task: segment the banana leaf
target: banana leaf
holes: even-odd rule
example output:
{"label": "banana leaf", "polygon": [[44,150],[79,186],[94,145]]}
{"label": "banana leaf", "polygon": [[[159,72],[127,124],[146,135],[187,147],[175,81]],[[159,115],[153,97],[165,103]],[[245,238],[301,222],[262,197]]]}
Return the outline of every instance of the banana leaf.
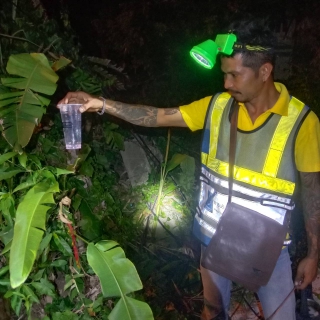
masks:
{"label": "banana leaf", "polygon": [[150,320],[154,319],[152,312],[150,308],[147,303],[131,298],[127,296],[124,296],[123,299],[120,299],[112,311],[109,316],[109,320],[116,320],[123,319]]}
{"label": "banana leaf", "polygon": [[71,63],[71,60],[68,59],[62,56],[58,59],[60,60],[55,61],[51,67],[54,71],[57,71],[63,68]]}
{"label": "banana leaf", "polygon": [[97,275],[99,277],[103,294],[106,297],[120,297],[120,299],[115,307],[109,315],[110,320],[116,319],[127,320],[149,320],[153,319],[152,311],[151,310],[147,303],[127,297],[126,294],[142,289],[142,284],[135,267],[131,261],[126,258],[123,249],[119,247],[117,242],[112,241],[101,241],[95,245],[92,243],[89,244],[87,250],[87,256],[89,264]]}
{"label": "banana leaf", "polygon": [[27,145],[32,135],[35,125],[38,125],[45,110],[44,106],[48,105],[51,101],[45,95],[52,95],[56,89],[56,84],[58,77],[51,68],[47,59],[44,54],[35,53],[31,54],[24,53],[10,56],[7,66],[7,70],[9,74],[14,75],[19,77],[6,78],[2,78],[1,81],[4,86],[16,89],[16,91],[0,93],[0,116],[2,119],[3,135],[9,144],[19,150]]}
{"label": "banana leaf", "polygon": [[18,206],[16,214],[16,222],[14,228],[14,234],[10,252],[10,260],[9,264],[10,270],[10,282],[13,289],[21,285],[27,278],[32,269],[40,243],[44,234],[46,217],[46,213],[50,207],[46,204],[54,204],[53,193],[59,191],[59,187],[57,182],[48,179],[47,181],[41,182],[28,191],[23,200]]}

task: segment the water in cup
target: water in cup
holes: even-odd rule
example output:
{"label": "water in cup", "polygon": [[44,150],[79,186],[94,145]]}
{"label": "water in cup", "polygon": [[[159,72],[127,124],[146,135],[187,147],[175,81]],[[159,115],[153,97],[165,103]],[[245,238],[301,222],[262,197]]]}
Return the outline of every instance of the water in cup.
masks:
{"label": "water in cup", "polygon": [[81,114],[79,109],[82,104],[59,104],[60,112],[63,125],[64,137],[65,141],[66,149],[81,149]]}

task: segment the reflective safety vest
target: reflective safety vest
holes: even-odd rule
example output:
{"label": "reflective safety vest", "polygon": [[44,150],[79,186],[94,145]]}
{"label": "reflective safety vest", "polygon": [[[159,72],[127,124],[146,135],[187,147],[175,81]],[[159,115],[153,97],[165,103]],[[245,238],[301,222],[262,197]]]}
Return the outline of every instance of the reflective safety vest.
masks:
{"label": "reflective safety vest", "polygon": [[[309,108],[292,96],[288,109],[288,116],[281,116],[277,114],[271,114],[264,124],[252,131],[243,131],[238,129],[233,183],[232,202],[242,205],[283,224],[286,213],[294,208],[293,197],[297,175],[294,153],[296,136],[303,121],[309,112]],[[202,143],[200,187],[199,203],[195,215],[193,231],[197,238],[206,246],[215,232],[217,224],[228,202],[228,184],[230,129],[230,110],[232,102],[231,96],[227,93],[221,93],[213,97],[209,104],[205,124]]]}

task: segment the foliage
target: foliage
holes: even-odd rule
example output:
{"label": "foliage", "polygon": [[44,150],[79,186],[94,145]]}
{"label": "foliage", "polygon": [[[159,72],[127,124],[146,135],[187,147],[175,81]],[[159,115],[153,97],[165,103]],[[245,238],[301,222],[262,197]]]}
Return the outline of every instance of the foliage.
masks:
{"label": "foliage", "polygon": [[[74,172],[76,168],[85,161],[87,154],[82,155],[72,164],[63,168],[53,167],[42,161],[41,149],[50,150],[55,145],[43,136],[39,141],[40,150],[25,154],[22,148],[28,144],[44,112],[44,107],[50,103],[49,96],[54,93],[58,76],[54,71],[66,66],[68,59],[62,58],[49,62],[44,54],[31,54],[24,53],[9,56],[6,72],[23,78],[2,77],[2,98],[3,135],[18,152],[6,152],[7,147],[1,148],[4,153],[0,156],[1,190],[0,202],[2,210],[1,242],[5,247],[2,251],[1,285],[6,289],[5,298],[10,299],[11,306],[17,316],[24,312],[31,318],[34,303],[39,304],[42,296],[59,299],[51,278],[55,272],[65,272],[71,267],[70,281],[71,285],[65,284],[63,292],[69,291],[68,304],[73,303],[72,310],[77,310],[80,316],[73,314],[73,318],[79,319],[105,310],[101,298],[97,304],[83,295],[84,285],[82,278],[90,272],[90,268],[84,256],[80,258],[74,228],[74,222],[69,211],[64,209],[62,197],[68,193],[67,175]],[[125,283],[121,291],[123,297],[113,310],[114,314],[125,314],[124,319],[141,319],[140,314],[147,319],[153,318],[150,308],[143,302],[138,302],[132,297],[125,296],[132,291]],[[133,264],[117,273],[117,281],[123,277],[123,273],[130,272],[131,276],[135,273],[138,282],[140,281]],[[50,310],[53,319],[69,315],[66,307],[61,310]],[[99,267],[99,261],[96,253],[92,253],[91,248],[90,263],[93,269]],[[100,275],[101,284],[104,289],[109,279]],[[78,196],[77,202],[80,210],[83,205],[81,196]],[[56,221],[57,213],[60,222]],[[141,285],[133,289],[141,289]],[[58,154],[63,152],[57,149]],[[124,259],[128,265],[129,260]],[[126,314],[129,307],[130,313]]]}
{"label": "foliage", "polygon": [[123,250],[119,248],[117,243],[113,241],[104,241],[98,243],[95,245],[89,243],[87,255],[89,263],[100,279],[102,284],[102,291],[105,297],[120,297],[116,307],[111,311],[109,318],[114,320],[119,319],[153,319],[151,310],[147,304],[138,301],[127,296],[130,293],[142,289],[142,284],[134,266],[125,256]]}
{"label": "foliage", "polygon": [[47,204],[54,204],[53,194],[59,191],[58,183],[53,179],[48,178],[49,181],[45,181],[38,183],[27,192],[23,200],[19,205],[16,213],[16,217],[13,234],[14,234],[10,251],[10,281],[12,288],[16,288],[25,282],[31,271],[36,257],[36,253],[39,248],[44,232],[46,228],[45,223],[46,213],[50,208]]}
{"label": "foliage", "polygon": [[[160,215],[161,205],[163,199],[165,195],[164,190],[165,183],[168,173],[180,165],[185,168],[188,167],[188,162],[192,161],[188,155],[184,154],[180,154],[178,153],[173,155],[171,159],[168,162],[169,148],[170,148],[171,132],[169,128],[168,133],[166,151],[163,166],[162,164],[161,169],[159,183],[159,188],[155,206],[154,221],[153,225],[152,234],[155,235],[158,220]],[[192,169],[189,164],[189,168],[194,170],[189,171],[187,176],[193,177],[195,172],[194,167]],[[173,184],[173,186],[168,193],[174,191],[175,187]]]}
{"label": "foliage", "polygon": [[12,77],[1,78],[2,83],[5,87],[18,89],[20,91],[9,91],[0,95],[0,102],[3,132],[3,135],[11,146],[18,150],[26,146],[30,139],[34,129],[41,119],[44,112],[44,106],[48,106],[50,100],[46,98],[43,94],[48,95],[52,95],[56,89],[56,84],[58,77],[50,66],[46,57],[42,54],[20,54],[10,56],[7,66],[7,72],[12,75],[20,76],[22,78]]}
{"label": "foliage", "polygon": [[[65,227],[52,222],[48,217],[58,211],[54,205],[59,197],[59,180],[72,172],[68,170],[46,166],[43,167],[38,157],[23,153],[19,156],[14,151],[0,155],[0,162],[2,173],[1,180],[3,181],[0,201],[3,212],[4,221],[1,240],[6,247],[1,253],[6,255],[5,261],[9,261],[9,267],[4,267],[3,276],[9,271],[10,275],[10,281],[6,278],[2,280],[2,285],[7,286],[6,298],[10,298],[12,307],[18,317],[20,315],[22,303],[29,318],[31,317],[32,305],[40,302],[41,295],[47,295],[53,298],[57,296],[53,285],[47,278],[51,272],[51,268],[66,269],[67,265],[66,257],[72,258],[69,267],[73,266],[74,270],[80,270],[81,264],[76,241],[76,235],[72,226],[73,222],[69,219],[68,212],[63,212],[63,204],[61,199],[59,209],[59,218],[68,228],[70,236],[66,233]],[[97,270],[104,293],[107,297],[122,296],[122,298],[110,314],[109,319],[113,318],[112,314],[121,314],[123,319],[153,319],[152,313],[148,305],[125,295],[133,291],[141,289],[142,285],[133,265],[124,256],[122,249],[115,249],[116,256],[108,255],[107,249],[103,243],[98,243],[97,247],[92,244],[88,245],[88,260],[93,270]],[[78,308],[86,308],[89,313],[91,301],[84,301],[84,297],[81,293],[81,282],[77,276],[72,274],[69,279],[75,286],[81,302]],[[110,295],[105,292],[105,288],[110,286],[110,278],[115,279],[119,284],[127,273],[134,286],[129,286],[130,282],[125,281],[119,290]],[[40,67],[34,69],[32,75],[36,79],[44,72]],[[43,83],[37,85],[37,81],[32,87],[36,92],[41,92]],[[101,272],[107,266],[111,266],[112,273],[107,276]],[[112,268],[112,263],[115,258],[120,259],[116,269]],[[28,92],[28,81],[18,87]],[[28,111],[37,106],[30,104],[27,109]],[[15,165],[16,156],[21,164]],[[23,54],[24,61],[31,61]],[[66,285],[65,289],[70,288],[71,292],[73,288]],[[14,196],[15,193],[19,195],[15,200]],[[76,297],[70,295],[71,301]],[[24,73],[19,69],[16,73]],[[16,212],[15,205],[19,201]],[[53,246],[50,252],[50,242]],[[45,57],[41,56],[42,62]],[[16,57],[18,62],[20,57]],[[28,135],[28,130],[24,133]],[[48,65],[47,61],[43,64]]]}
{"label": "foliage", "polygon": [[126,78],[122,68],[117,67],[108,59],[99,59],[83,55],[76,36],[70,25],[66,11],[62,11],[61,20],[59,21],[49,19],[39,1],[35,1],[36,11],[32,5],[32,1],[24,0],[19,2],[15,12],[15,19],[11,19],[15,6],[12,1],[4,0],[0,6],[0,13],[2,18],[0,23],[1,29],[0,38],[1,44],[0,51],[0,64],[2,73],[6,74],[5,66],[11,54],[29,52],[36,52],[45,54],[53,64],[53,70],[57,71],[69,64],[68,58],[73,62],[68,68],[68,72],[63,72],[59,75],[64,85],[59,86],[61,89],[67,87],[71,90],[85,90],[88,92],[99,95],[104,91],[124,89],[124,86],[119,77]]}

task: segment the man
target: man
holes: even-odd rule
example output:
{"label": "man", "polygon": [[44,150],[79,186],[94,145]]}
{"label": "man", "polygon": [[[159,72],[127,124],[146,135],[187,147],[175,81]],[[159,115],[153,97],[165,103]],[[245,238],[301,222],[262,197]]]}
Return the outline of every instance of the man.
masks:
{"label": "man", "polygon": [[[238,124],[237,153],[235,163],[241,170],[240,178],[235,177],[234,185],[240,189],[245,187],[251,192],[264,192],[267,174],[259,172],[261,164],[268,155],[268,148],[272,141],[272,136],[279,138],[279,133],[275,134],[275,129],[281,121],[288,124],[282,130],[287,132],[287,139],[293,143],[284,143],[277,168],[268,168],[272,171],[277,170],[275,176],[270,180],[272,185],[266,187],[272,194],[281,195],[283,191],[274,189],[273,183],[289,186],[291,196],[298,176],[301,184],[305,222],[308,239],[308,255],[299,264],[295,281],[296,289],[303,289],[314,280],[317,274],[319,245],[320,205],[320,126],[317,116],[296,99],[290,97],[285,86],[273,81],[274,55],[272,50],[263,50],[272,47],[272,34],[253,23],[242,22],[233,32],[238,37],[236,41],[265,49],[260,51],[241,48],[235,49],[231,55],[221,55],[221,68],[224,75],[224,86],[227,92],[214,97],[208,97],[178,108],[157,108],[150,106],[127,104],[95,97],[82,92],[70,92],[59,103],[66,103],[72,99],[82,100],[85,102],[79,111],[99,112],[104,111],[134,124],[149,127],[171,126],[188,127],[193,131],[205,128],[203,145],[202,176],[207,175],[217,179],[224,175],[205,159],[215,156],[214,160],[222,162],[224,156],[227,160],[229,143],[223,137],[224,128],[228,126],[229,114],[225,112],[215,119],[212,112],[216,112],[216,103],[221,104],[226,111],[232,96],[240,105]],[[294,287],[292,280],[291,264],[287,248],[285,246],[279,257],[272,275],[267,285],[259,288],[258,293],[266,319],[277,310],[272,320],[288,320],[295,319],[295,303],[294,294],[288,295]],[[201,267],[205,306],[202,316],[203,320],[216,319],[227,319],[230,299],[231,281],[211,271]],[[225,203],[222,196],[211,188],[212,192],[211,203],[209,203],[207,189],[204,194],[200,195],[199,207],[201,212],[195,216],[195,235],[207,246],[214,231],[211,222],[213,215],[221,216]],[[254,173],[253,179],[245,174],[249,171]],[[290,118],[296,110],[300,110],[296,117]],[[261,187],[256,181],[262,179]],[[299,105],[295,109],[294,100]],[[223,176],[222,183],[227,180]],[[240,162],[244,164],[241,169]],[[299,175],[295,174],[297,168]],[[207,116],[207,110],[211,110]]]}

